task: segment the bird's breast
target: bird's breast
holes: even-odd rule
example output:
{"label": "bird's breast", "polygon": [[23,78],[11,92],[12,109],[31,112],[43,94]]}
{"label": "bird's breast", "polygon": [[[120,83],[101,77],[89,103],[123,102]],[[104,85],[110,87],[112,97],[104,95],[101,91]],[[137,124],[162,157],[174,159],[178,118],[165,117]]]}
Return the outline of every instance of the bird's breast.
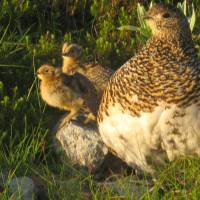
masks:
{"label": "bird's breast", "polygon": [[105,143],[118,154],[118,156],[125,160],[129,164],[134,163],[142,168],[146,170],[148,165],[147,158],[154,151],[158,157],[158,154],[163,150],[167,155],[169,160],[172,160],[181,155],[189,155],[200,154],[200,110],[199,106],[194,104],[186,108],[182,109],[173,104],[167,107],[161,104],[155,108],[153,112],[149,113],[142,112],[139,117],[124,113],[120,106],[116,104],[113,106],[109,106],[107,115],[103,115],[103,121],[99,123],[99,131]]}

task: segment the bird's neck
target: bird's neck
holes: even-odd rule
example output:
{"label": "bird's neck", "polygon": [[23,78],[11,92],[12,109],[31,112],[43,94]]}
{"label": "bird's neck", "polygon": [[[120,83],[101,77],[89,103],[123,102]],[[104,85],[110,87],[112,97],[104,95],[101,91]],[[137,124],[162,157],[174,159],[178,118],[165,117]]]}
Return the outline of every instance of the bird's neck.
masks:
{"label": "bird's neck", "polygon": [[51,87],[55,85],[55,84],[59,79],[59,77],[54,76],[56,77],[52,77],[46,78],[41,80],[41,84],[40,87],[42,88]]}
{"label": "bird's neck", "polygon": [[77,64],[78,61],[74,58],[73,57],[69,57],[65,56],[64,58],[63,56],[63,66],[70,67],[76,64]]}
{"label": "bird's neck", "polygon": [[76,69],[76,72],[78,72],[82,74],[86,73],[85,72],[85,68],[84,65],[81,64],[81,61],[71,57],[63,57],[63,68],[70,69]]}
{"label": "bird's neck", "polygon": [[176,49],[182,53],[183,55],[191,57],[191,58],[194,57],[196,58],[197,56],[197,52],[196,50],[191,36],[186,37],[188,38],[183,37],[180,35],[173,36],[173,35],[168,36],[164,35],[160,35],[158,38],[158,36],[154,36],[149,40],[150,44],[154,45],[159,43],[166,47],[167,46],[172,49]]}

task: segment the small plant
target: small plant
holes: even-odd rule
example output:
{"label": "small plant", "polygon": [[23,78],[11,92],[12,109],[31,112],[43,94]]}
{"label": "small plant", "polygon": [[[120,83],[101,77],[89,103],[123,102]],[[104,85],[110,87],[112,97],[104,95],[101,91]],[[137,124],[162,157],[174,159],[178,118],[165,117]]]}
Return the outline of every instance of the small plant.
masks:
{"label": "small plant", "polygon": [[[124,26],[119,27],[118,30],[128,30],[132,31],[139,32],[140,35],[139,40],[143,41],[142,42],[146,41],[147,37],[148,39],[151,33],[151,31],[146,22],[144,19],[144,18],[146,11],[144,7],[144,6],[139,3],[137,5],[137,17],[139,22],[139,26],[126,25]],[[149,7],[149,9],[152,5],[152,1]]]}
{"label": "small plant", "polygon": [[196,19],[196,12],[195,14],[194,4],[192,3],[191,5],[187,3],[187,0],[184,0],[183,3],[180,3],[180,1],[177,5],[178,8],[181,9],[185,16],[187,16],[188,21],[190,26],[191,31],[193,31],[195,25]]}

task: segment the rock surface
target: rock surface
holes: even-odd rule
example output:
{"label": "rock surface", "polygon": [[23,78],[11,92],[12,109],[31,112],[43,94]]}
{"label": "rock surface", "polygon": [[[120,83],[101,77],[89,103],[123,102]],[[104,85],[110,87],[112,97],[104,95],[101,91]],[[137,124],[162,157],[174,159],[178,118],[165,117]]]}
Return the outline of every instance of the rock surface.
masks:
{"label": "rock surface", "polygon": [[69,159],[75,164],[88,168],[89,171],[92,172],[96,171],[101,165],[103,162],[108,152],[107,148],[103,142],[98,132],[97,128],[86,126],[74,121],[72,121],[67,124],[66,124],[61,128],[59,129],[55,128],[53,132],[54,132],[56,140],[60,143],[56,142],[57,149],[56,147],[57,151],[59,146],[64,151]]}
{"label": "rock surface", "polygon": [[10,193],[12,198],[16,199],[29,200],[34,200],[35,198],[35,186],[31,178],[27,177],[16,177],[11,179],[8,187],[9,189],[9,193]]}

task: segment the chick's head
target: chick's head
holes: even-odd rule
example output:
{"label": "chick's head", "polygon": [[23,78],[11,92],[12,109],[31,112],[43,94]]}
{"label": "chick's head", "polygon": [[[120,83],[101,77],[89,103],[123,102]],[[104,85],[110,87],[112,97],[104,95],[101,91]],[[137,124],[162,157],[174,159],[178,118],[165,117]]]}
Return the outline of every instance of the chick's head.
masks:
{"label": "chick's head", "polygon": [[40,80],[49,80],[53,79],[57,77],[61,74],[61,70],[58,68],[56,68],[50,65],[46,64],[42,65],[41,66],[37,71],[37,75]]}

